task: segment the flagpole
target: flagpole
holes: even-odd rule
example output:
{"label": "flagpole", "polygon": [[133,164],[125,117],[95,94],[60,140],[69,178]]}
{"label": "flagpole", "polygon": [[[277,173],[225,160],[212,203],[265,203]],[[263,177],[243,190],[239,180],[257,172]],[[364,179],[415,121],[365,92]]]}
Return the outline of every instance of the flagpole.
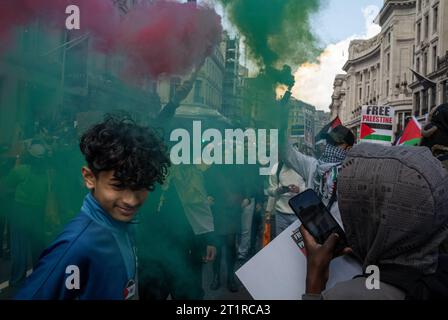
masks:
{"label": "flagpole", "polygon": [[[56,51],[65,47],[66,46],[78,41],[81,42],[86,39],[89,35],[89,33],[87,33],[83,35],[71,40],[64,43],[47,52],[47,53],[42,54],[42,57],[45,56],[49,55]],[[75,43],[75,44],[69,47],[68,49],[69,49],[75,46],[80,43]]]}
{"label": "flagpole", "polygon": [[61,69],[61,76],[59,88],[60,92],[59,103],[55,109],[53,114],[53,118],[55,118],[57,113],[59,112],[62,107],[64,103],[64,95],[65,79],[65,75],[66,55],[67,51],[74,47],[78,45],[89,37],[89,32],[88,32],[74,39],[67,41],[53,49],[42,55],[42,56],[46,56],[51,54],[61,49],[63,50],[62,56]]}

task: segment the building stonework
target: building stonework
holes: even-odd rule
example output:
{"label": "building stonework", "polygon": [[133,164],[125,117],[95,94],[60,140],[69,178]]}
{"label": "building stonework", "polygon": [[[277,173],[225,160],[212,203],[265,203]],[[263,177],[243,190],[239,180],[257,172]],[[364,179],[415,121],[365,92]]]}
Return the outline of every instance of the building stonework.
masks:
{"label": "building stonework", "polygon": [[412,112],[412,92],[408,86],[412,78],[411,69],[413,62],[414,29],[416,1],[385,1],[377,19],[381,27],[381,32],[373,38],[365,40],[355,40],[351,42],[349,50],[349,58],[343,69],[348,74],[337,76],[335,80],[335,91],[333,95],[332,112],[334,118],[337,114],[343,123],[358,134],[360,125],[362,105],[389,105],[394,107],[396,114],[394,124],[394,131],[398,136],[403,129],[406,119]]}
{"label": "building stonework", "polygon": [[289,106],[288,127],[288,134],[289,140],[299,145],[301,150],[305,151],[309,154],[313,153],[315,142],[315,137],[325,125],[327,125],[330,121],[331,114],[317,109],[315,107],[297,99],[291,98],[288,105]]}
{"label": "building stonework", "polygon": [[348,114],[348,109],[346,106],[347,98],[346,100],[347,84],[347,75],[343,74],[338,74],[335,79],[334,84],[334,92],[332,96],[332,103],[330,107],[331,113],[331,118],[334,119],[338,116],[344,124],[351,120]]}
{"label": "building stonework", "polygon": [[423,122],[428,113],[437,105],[448,102],[448,1],[440,0],[385,0],[377,20],[383,30],[377,36],[367,40],[356,40],[351,42],[349,52],[349,58],[343,69],[347,74],[336,75],[331,107],[332,117],[340,116],[342,122],[357,133],[360,125],[360,115],[362,106],[367,104],[382,105],[392,105],[395,109],[395,118],[394,129],[396,137],[401,134],[407,120],[412,114]]}
{"label": "building stonework", "polygon": [[225,72],[223,86],[222,112],[227,118],[236,119],[241,116],[241,112],[238,98],[239,94],[238,90],[240,89],[239,76],[240,67],[239,60],[239,55],[240,49],[238,37],[231,37],[226,34],[224,36],[224,40],[221,44],[225,53]]}
{"label": "building stonework", "polygon": [[[223,89],[223,85],[225,70],[224,54],[222,46],[216,46],[211,55],[207,57],[196,78],[192,89],[179,108],[176,112],[177,116],[188,117],[193,117],[198,114],[207,114],[213,117],[223,117],[220,112],[222,108]],[[156,90],[163,106],[172,99],[177,89],[183,82],[191,77],[191,74],[181,76],[160,77],[157,80]]]}
{"label": "building stonework", "polygon": [[440,104],[448,102],[448,3],[444,0],[416,0],[415,32],[414,36],[415,44],[414,70],[421,75],[427,78],[428,82],[420,81],[415,77],[412,78],[412,82],[410,86],[413,92],[413,112],[415,116],[422,120],[434,107]]}

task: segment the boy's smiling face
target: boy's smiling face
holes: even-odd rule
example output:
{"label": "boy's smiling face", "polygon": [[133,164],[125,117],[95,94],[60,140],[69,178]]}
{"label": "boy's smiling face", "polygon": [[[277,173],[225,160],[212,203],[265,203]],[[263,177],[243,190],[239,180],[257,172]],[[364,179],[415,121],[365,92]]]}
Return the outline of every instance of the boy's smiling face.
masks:
{"label": "boy's smiling face", "polygon": [[139,208],[142,206],[148,195],[148,189],[132,190],[128,188],[124,188],[118,180],[114,176],[114,171],[102,171],[95,175],[93,173],[88,167],[82,167],[82,173],[86,187],[91,190],[95,198],[99,203],[103,209],[111,215],[113,219],[122,222],[130,222],[134,217]]}

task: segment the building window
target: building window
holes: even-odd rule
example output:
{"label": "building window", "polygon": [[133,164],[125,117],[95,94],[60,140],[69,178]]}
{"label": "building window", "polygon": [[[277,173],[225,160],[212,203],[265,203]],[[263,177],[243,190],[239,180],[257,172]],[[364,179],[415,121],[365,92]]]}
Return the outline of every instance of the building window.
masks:
{"label": "building window", "polygon": [[423,55],[423,69],[422,71],[423,75],[427,75],[428,59],[428,54],[426,51]]}
{"label": "building window", "polygon": [[438,29],[438,25],[439,11],[438,6],[433,9],[433,33],[436,33]]}
{"label": "building window", "polygon": [[415,65],[415,45],[413,45],[412,52],[412,64]]}
{"label": "building window", "polygon": [[391,32],[389,32],[388,35],[388,44],[391,44]]}
{"label": "building window", "polygon": [[448,103],[448,81],[445,81],[443,87],[443,103]]}
{"label": "building window", "polygon": [[362,88],[359,88],[359,101],[363,100],[362,99]]}
{"label": "building window", "polygon": [[397,136],[401,136],[402,135],[405,128],[408,122],[406,117],[406,113],[401,113],[399,117],[399,120],[397,132],[398,133]]}
{"label": "building window", "polygon": [[420,21],[417,25],[417,44],[418,46],[421,42],[421,23]]}
{"label": "building window", "polygon": [[202,95],[202,80],[197,80],[195,81],[194,96],[194,102],[197,103],[202,103],[204,102],[204,98]]}
{"label": "building window", "polygon": [[389,97],[390,89],[390,82],[388,79],[386,82],[386,96]]}
{"label": "building window", "polygon": [[417,58],[416,61],[416,70],[419,74],[420,72],[420,58]]}
{"label": "building window", "polygon": [[430,106],[431,110],[436,106],[437,102],[437,87],[433,87],[431,90],[431,104]]}
{"label": "building window", "polygon": [[433,66],[432,70],[434,73],[437,69],[437,48],[438,50],[437,46],[434,46],[433,49],[433,53],[432,60]]}
{"label": "building window", "polygon": [[391,61],[391,57],[389,52],[387,55],[387,72],[390,72]]}
{"label": "building window", "polygon": [[426,15],[425,18],[425,39],[428,39],[429,35],[429,15]]}
{"label": "building window", "polygon": [[421,93],[417,92],[415,94],[415,113],[414,113],[416,117],[419,117],[420,115],[420,107],[421,103],[420,98],[420,94]]}
{"label": "building window", "polygon": [[177,77],[170,79],[170,97],[171,101],[173,99],[177,89],[181,82],[181,79]]}
{"label": "building window", "polygon": [[429,107],[428,98],[429,98],[428,94],[428,90],[427,89],[422,91],[423,99],[422,97],[423,102],[422,109],[422,115],[424,115],[428,113],[428,105]]}

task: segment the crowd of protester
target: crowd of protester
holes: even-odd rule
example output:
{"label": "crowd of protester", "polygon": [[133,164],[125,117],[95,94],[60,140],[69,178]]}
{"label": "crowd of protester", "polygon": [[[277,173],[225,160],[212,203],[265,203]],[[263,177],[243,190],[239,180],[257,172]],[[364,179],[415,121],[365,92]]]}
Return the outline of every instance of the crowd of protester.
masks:
{"label": "crowd of protester", "polygon": [[[136,218],[135,236],[138,260],[138,295],[140,299],[203,299],[205,285],[211,290],[220,290],[222,278],[226,273],[226,287],[231,292],[237,292],[240,288],[234,272],[261,249],[266,222],[271,222],[273,239],[298,219],[288,204],[289,199],[307,189],[313,189],[346,231],[350,247],[344,252],[357,258],[365,266],[373,264],[388,266],[382,291],[368,292],[362,286],[362,277],[338,285],[329,291],[325,291],[329,265],[338,238],[331,236],[324,245],[318,245],[302,226],[309,261],[307,273],[307,293],[303,298],[334,299],[368,298],[379,299],[429,298],[446,294],[446,261],[448,230],[448,105],[442,105],[434,109],[422,131],[423,137],[421,147],[387,147],[368,144],[356,145],[354,133],[341,125],[327,135],[326,147],[319,152],[319,158],[301,153],[296,146],[289,144],[280,155],[280,160],[271,177],[261,177],[257,165],[182,165],[169,167],[165,180],[158,181]],[[76,215],[87,191],[79,172],[85,161],[80,154],[76,126],[66,124],[50,130],[39,125],[31,137],[2,150],[0,175],[0,259],[11,262],[10,275],[1,281],[8,280],[11,288],[18,288],[24,283],[28,270],[35,267],[41,253]],[[412,181],[412,188],[406,189],[406,208],[399,220],[389,208],[396,199],[396,206],[404,205],[396,182],[390,179],[390,167]],[[203,283],[204,263],[213,263],[212,283]],[[359,192],[369,183],[378,185],[377,192],[360,196]],[[404,272],[414,276],[406,284],[398,275]],[[405,220],[407,232],[399,232],[399,226]],[[436,288],[432,286],[434,279],[445,284]],[[372,168],[372,174],[363,173],[359,168]],[[373,203],[375,208],[363,211]]]}

